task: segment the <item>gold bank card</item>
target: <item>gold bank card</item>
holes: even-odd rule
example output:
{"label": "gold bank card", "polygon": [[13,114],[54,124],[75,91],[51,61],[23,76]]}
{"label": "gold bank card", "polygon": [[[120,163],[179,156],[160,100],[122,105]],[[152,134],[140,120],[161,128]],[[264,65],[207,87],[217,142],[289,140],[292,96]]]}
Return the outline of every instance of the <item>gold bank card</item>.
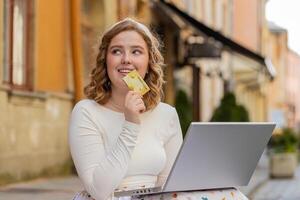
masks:
{"label": "gold bank card", "polygon": [[143,79],[136,70],[133,70],[124,77],[123,78],[123,79],[127,85],[129,89],[141,93],[139,94],[143,95],[149,91],[150,89]]}

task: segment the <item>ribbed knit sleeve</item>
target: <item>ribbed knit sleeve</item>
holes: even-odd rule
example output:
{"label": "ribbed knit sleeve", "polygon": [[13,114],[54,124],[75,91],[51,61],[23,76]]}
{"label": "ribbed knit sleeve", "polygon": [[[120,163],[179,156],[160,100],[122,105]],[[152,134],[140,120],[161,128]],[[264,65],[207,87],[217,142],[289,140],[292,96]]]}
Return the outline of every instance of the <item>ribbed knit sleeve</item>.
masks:
{"label": "ribbed knit sleeve", "polygon": [[79,103],[74,108],[71,117],[69,127],[69,142],[71,154],[79,176],[83,183],[86,190],[91,196],[97,200],[106,200],[111,196],[114,190],[120,183],[126,173],[131,156],[136,144],[140,126],[137,124],[125,121],[116,143],[110,151],[106,152],[104,146],[103,133],[101,129],[96,125],[94,117],[91,113],[91,110],[87,109],[84,105]]}
{"label": "ribbed knit sleeve", "polygon": [[178,115],[174,107],[171,112],[172,112],[171,117],[166,125],[166,129],[162,130],[166,130],[163,137],[165,141],[164,143],[164,147],[166,154],[166,161],[164,169],[162,170],[158,176],[158,180],[156,185],[160,186],[164,184],[168,176],[173,165],[179,150],[181,146],[183,141],[181,128]]}

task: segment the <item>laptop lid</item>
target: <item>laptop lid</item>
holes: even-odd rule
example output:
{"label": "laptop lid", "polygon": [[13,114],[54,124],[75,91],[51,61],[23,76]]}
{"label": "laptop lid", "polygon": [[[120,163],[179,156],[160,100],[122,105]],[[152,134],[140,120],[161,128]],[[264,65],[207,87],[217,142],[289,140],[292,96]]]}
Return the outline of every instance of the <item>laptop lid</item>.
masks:
{"label": "laptop lid", "polygon": [[224,188],[240,186],[244,186],[248,184],[259,160],[270,138],[275,127],[275,123],[226,123],[220,122],[214,123],[192,122],[189,128],[185,139],[163,189],[164,192],[194,190],[205,189]]}

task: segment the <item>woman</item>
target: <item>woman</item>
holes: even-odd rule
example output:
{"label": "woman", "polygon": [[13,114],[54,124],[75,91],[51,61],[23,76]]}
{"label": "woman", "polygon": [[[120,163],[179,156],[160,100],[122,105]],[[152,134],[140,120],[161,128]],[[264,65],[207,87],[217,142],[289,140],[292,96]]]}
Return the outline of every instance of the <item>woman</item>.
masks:
{"label": "woman", "polygon": [[[101,200],[112,199],[114,190],[124,190],[153,187],[162,185],[166,180],[182,142],[182,134],[177,113],[173,107],[161,102],[163,78],[162,68],[164,59],[159,51],[160,44],[147,27],[131,19],[124,19],[113,26],[103,35],[99,49],[96,65],[91,74],[91,81],[85,88],[85,93],[88,98],[77,103],[73,110],[70,122],[69,139],[71,154],[77,171],[86,191],[77,194],[74,199],[79,200],[85,199],[89,200],[94,199]],[[180,199],[248,199],[236,190],[232,189],[224,191],[170,193],[163,196],[167,199],[175,198]],[[136,92],[129,90],[122,78],[135,69],[150,87],[150,91],[143,96]],[[159,196],[152,195],[143,199],[159,199]]]}
{"label": "woman", "polygon": [[[112,198],[113,192],[117,189],[121,190],[128,189],[152,187],[164,183],[174,161],[182,142],[182,134],[177,113],[173,107],[161,102],[163,78],[162,68],[164,59],[159,51],[160,44],[146,26],[131,19],[124,19],[105,32],[102,38],[97,57],[96,67],[92,70],[90,83],[86,86],[84,91],[88,99],[82,100],[75,105],[71,116],[69,132],[69,140],[71,153],[77,172],[87,192],[80,193],[75,199],[79,199],[84,195],[91,199],[104,200]],[[149,86],[150,91],[143,96],[136,92],[129,90],[122,78],[135,69]]]}

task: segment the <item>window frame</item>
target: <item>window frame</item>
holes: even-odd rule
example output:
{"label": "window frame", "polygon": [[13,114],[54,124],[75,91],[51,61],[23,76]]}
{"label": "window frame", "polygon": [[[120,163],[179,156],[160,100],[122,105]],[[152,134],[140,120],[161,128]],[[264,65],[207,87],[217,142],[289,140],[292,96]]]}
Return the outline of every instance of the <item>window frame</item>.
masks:
{"label": "window frame", "polygon": [[13,39],[14,29],[14,7],[17,0],[5,0],[3,10],[4,8],[5,21],[4,23],[6,28],[9,29],[4,31],[4,35],[3,39],[7,41],[7,46],[4,45],[4,61],[3,65],[4,69],[8,75],[6,76],[3,72],[3,84],[8,85],[11,89],[26,90],[33,90],[32,77],[32,62],[33,51],[31,51],[33,46],[31,41],[32,25],[33,17],[32,13],[33,9],[33,1],[25,1],[25,9],[23,17],[24,21],[24,27],[23,31],[24,39],[24,46],[22,54],[24,61],[24,65],[22,68],[24,75],[24,82],[21,84],[14,83],[13,70],[14,70],[13,61],[13,47],[14,43]]}

